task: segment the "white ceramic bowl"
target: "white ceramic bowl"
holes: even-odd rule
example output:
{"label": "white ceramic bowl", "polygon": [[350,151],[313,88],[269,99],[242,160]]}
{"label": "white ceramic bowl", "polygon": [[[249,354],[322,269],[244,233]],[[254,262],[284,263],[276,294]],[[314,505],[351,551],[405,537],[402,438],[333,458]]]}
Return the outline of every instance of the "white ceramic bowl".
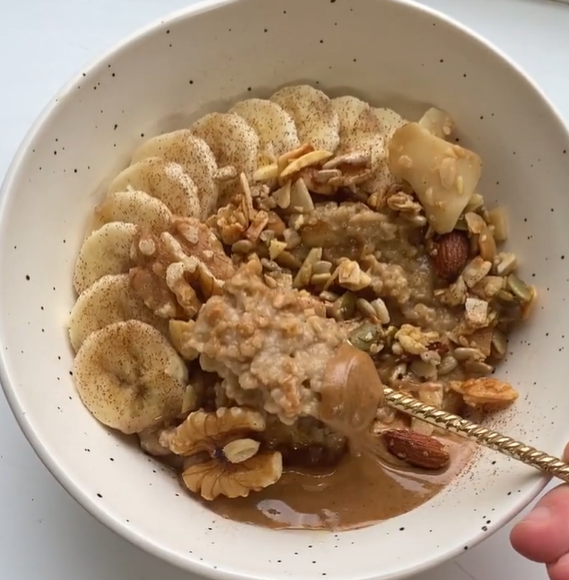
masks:
{"label": "white ceramic bowl", "polygon": [[110,177],[125,165],[130,153],[145,137],[188,125],[191,118],[210,110],[224,110],[237,99],[255,95],[267,96],[280,85],[308,81],[335,95],[345,91],[412,116],[432,103],[450,112],[458,124],[461,142],[481,153],[485,162],[482,190],[488,200],[508,205],[511,224],[511,245],[522,258],[524,276],[539,286],[540,304],[532,320],[511,343],[511,355],[499,372],[523,393],[514,410],[499,419],[503,431],[557,454],[569,436],[566,418],[569,328],[563,315],[568,294],[569,217],[569,137],[563,123],[542,94],[521,71],[487,43],[455,23],[427,9],[402,0],[241,0],[209,2],[170,16],[121,43],[73,79],[48,106],[25,139],[3,184],[0,219],[0,326],[2,384],[18,421],[42,460],[68,491],[98,519],[142,548],[188,570],[216,578],[361,580],[402,578],[455,556],[491,534],[524,507],[544,486],[546,479],[533,471],[490,452],[482,452],[470,470],[433,501],[404,516],[373,527],[344,533],[276,532],[222,520],[184,495],[178,483],[138,450],[94,420],[75,395],[70,370],[73,359],[65,327],[74,298],[70,276],[89,213]]}

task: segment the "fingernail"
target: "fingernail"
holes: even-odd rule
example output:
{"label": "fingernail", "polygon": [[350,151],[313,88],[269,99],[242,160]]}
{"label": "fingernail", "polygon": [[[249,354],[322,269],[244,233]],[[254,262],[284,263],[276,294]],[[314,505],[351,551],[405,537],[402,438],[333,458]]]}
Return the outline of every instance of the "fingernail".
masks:
{"label": "fingernail", "polygon": [[522,521],[522,523],[541,523],[550,520],[552,516],[552,512],[551,509],[545,506],[540,506],[531,511]]}

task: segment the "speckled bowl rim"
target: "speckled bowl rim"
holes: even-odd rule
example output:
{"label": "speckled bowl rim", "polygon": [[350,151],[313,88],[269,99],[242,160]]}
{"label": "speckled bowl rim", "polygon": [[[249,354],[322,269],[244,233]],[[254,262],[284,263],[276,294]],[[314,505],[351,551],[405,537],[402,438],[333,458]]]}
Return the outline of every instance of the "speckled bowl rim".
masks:
{"label": "speckled bowl rim", "polygon": [[[206,563],[182,556],[151,540],[109,513],[87,493],[79,481],[72,479],[60,466],[56,458],[49,453],[26,414],[25,409],[7,371],[4,349],[0,349],[0,382],[9,405],[21,430],[42,462],[55,478],[73,498],[100,522],[141,549],[183,570],[206,577],[227,580],[270,580],[266,578],[247,576],[237,572],[212,568]],[[60,89],[35,120],[18,148],[0,187],[0,229],[8,219],[7,201],[10,195],[14,195],[13,185],[24,156],[33,140],[54,112],[68,99],[72,99],[78,82],[84,74],[94,70],[127,47],[144,40],[147,35],[163,25],[191,18],[199,14],[242,1],[240,0],[203,0],[190,6],[170,13],[137,30],[115,44],[95,58]],[[410,10],[418,11],[452,27],[477,42],[480,47],[505,63],[525,81],[529,89],[549,108],[550,112],[564,130],[569,141],[569,128],[556,108],[527,72],[490,41],[454,19],[432,8],[420,4],[413,0],[373,0],[404,7]],[[516,506],[495,522],[492,532],[477,532],[468,543],[473,547],[500,529],[515,517],[542,492],[552,478],[543,474],[520,495]],[[453,550],[440,550],[420,565],[393,575],[393,580],[405,578],[435,567],[463,553],[459,547]],[[4,342],[0,324],[0,345]],[[368,576],[357,580],[373,580],[373,576]]]}

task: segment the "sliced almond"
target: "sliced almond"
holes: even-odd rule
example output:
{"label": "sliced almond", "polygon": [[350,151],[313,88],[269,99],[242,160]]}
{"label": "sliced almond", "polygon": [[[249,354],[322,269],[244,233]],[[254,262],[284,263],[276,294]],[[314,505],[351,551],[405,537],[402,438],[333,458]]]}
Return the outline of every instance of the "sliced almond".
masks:
{"label": "sliced almond", "polygon": [[279,177],[282,180],[293,175],[298,172],[307,167],[310,167],[324,162],[334,156],[332,152],[321,150],[316,151],[312,151],[293,161],[282,171]]}
{"label": "sliced almond", "polygon": [[277,164],[273,164],[260,167],[253,173],[253,181],[259,182],[266,181],[277,178],[278,176],[278,169]]}

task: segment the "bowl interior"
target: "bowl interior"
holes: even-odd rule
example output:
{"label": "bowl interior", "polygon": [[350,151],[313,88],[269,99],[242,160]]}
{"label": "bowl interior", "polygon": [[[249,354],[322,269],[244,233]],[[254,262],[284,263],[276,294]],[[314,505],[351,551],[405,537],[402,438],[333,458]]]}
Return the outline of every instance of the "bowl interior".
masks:
{"label": "bowl interior", "polygon": [[367,529],[343,533],[272,532],[219,519],[184,494],[178,482],[131,444],[99,425],[82,406],[74,391],[71,374],[72,355],[65,326],[74,298],[70,277],[89,214],[113,175],[127,164],[130,152],[148,136],[186,126],[205,111],[225,110],[236,100],[269,94],[283,84],[309,82],[332,95],[353,94],[415,118],[430,104],[451,112],[458,126],[460,143],[479,151],[485,163],[481,191],[489,202],[507,205],[511,227],[510,246],[522,259],[522,274],[538,287],[540,298],[532,319],[511,342],[509,357],[498,373],[523,393],[515,408],[488,423],[551,453],[560,453],[569,432],[564,412],[568,399],[563,381],[569,366],[565,351],[569,335],[563,316],[568,286],[569,238],[569,199],[564,191],[569,180],[568,132],[542,96],[516,69],[478,39],[428,10],[400,1],[312,0],[242,0],[194,7],[144,31],[81,73],[55,98],[27,138],[4,184],[0,226],[0,331],[3,384],[17,418],[43,460],[72,494],[100,519],[141,546],[190,570],[217,577],[332,579],[400,578],[458,554],[504,523],[537,493],[546,481],[532,470],[490,452],[480,452],[473,466],[433,501],[402,517]]}

